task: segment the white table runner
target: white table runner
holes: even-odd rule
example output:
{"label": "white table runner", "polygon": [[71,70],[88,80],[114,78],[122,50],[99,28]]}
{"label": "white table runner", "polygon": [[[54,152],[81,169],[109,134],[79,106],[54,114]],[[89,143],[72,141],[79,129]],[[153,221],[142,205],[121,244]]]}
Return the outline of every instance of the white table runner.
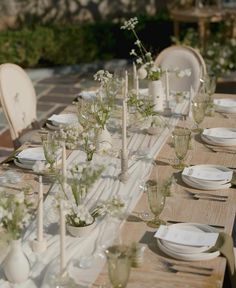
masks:
{"label": "white table runner", "polygon": [[[164,127],[159,136],[136,133],[132,133],[129,140],[128,149],[136,150],[141,149],[148,149],[148,154],[143,157],[130,159],[128,172],[130,176],[128,182],[124,184],[120,182],[117,178],[120,172],[120,159],[112,157],[95,155],[93,162],[105,164],[106,168],[101,177],[94,185],[88,194],[86,199],[88,207],[92,207],[97,202],[101,200],[105,200],[112,196],[117,195],[124,199],[126,203],[126,212],[128,213],[133,210],[140,198],[143,192],[140,188],[141,184],[148,179],[151,171],[152,160],[155,159],[171,132],[168,127]],[[17,285],[18,288],[34,288],[38,287],[49,288],[48,280],[54,272],[59,273],[59,237],[58,233],[59,229],[58,222],[58,218],[54,212],[56,203],[54,197],[58,192],[55,184],[51,190],[44,203],[44,228],[45,234],[48,244],[48,249],[44,253],[37,255],[33,253],[29,245],[30,241],[34,239],[36,234],[36,225],[35,220],[27,230],[23,240],[23,246],[24,250],[27,255],[31,265],[31,271],[30,278],[24,283]],[[112,244],[119,229],[125,220],[112,217],[105,217],[97,221],[97,225],[91,233],[82,238],[77,238],[73,237],[68,234],[66,238],[66,253],[68,261],[75,260],[83,256],[89,256],[93,250],[100,230],[103,225],[106,225],[106,229],[113,228],[110,234],[111,236],[107,244]],[[104,261],[101,260],[89,269],[84,269],[73,266],[70,270],[76,282],[84,287],[90,287],[97,277],[103,267]],[[67,161],[67,165],[85,160],[85,153],[77,150],[72,152]],[[180,113],[187,108],[189,102],[185,101],[176,106],[175,114]],[[0,288],[13,287],[6,281],[5,281],[1,270]],[[178,122],[178,117],[173,116],[169,121],[169,127],[173,126]]]}

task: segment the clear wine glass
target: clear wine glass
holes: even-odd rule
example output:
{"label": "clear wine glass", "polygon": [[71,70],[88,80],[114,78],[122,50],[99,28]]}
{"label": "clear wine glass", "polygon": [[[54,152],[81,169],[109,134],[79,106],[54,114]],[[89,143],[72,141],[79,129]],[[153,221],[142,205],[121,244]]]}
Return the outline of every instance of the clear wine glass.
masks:
{"label": "clear wine glass", "polygon": [[108,266],[108,270],[109,278],[113,288],[125,288],[127,285],[129,277],[131,265],[131,250],[128,246],[124,245],[116,245],[109,247],[106,251],[107,262]]}
{"label": "clear wine glass", "polygon": [[196,127],[192,129],[192,131],[198,133],[202,132],[202,130],[199,125],[203,122],[205,116],[206,106],[206,101],[204,100],[194,100],[191,102],[191,106],[193,119],[195,123]]}
{"label": "clear wine glass", "polygon": [[212,97],[215,92],[216,88],[216,77],[213,75],[205,75],[204,78],[203,77],[205,91],[207,95],[207,102],[206,113],[204,113],[208,116],[213,116],[214,114],[214,106]]}
{"label": "clear wine glass", "polygon": [[162,180],[157,182],[152,180],[148,180],[146,184],[147,186],[148,203],[151,211],[154,215],[154,218],[147,222],[148,227],[156,228],[165,223],[163,220],[161,220],[159,216],[163,209],[165,204],[166,192],[164,188]]}
{"label": "clear wine glass", "polygon": [[173,142],[175,153],[178,160],[178,163],[174,164],[173,167],[177,169],[182,169],[186,166],[185,165],[183,161],[188,151],[191,138],[191,132],[189,129],[185,128],[177,127],[179,128],[175,128],[173,132],[172,131]]}

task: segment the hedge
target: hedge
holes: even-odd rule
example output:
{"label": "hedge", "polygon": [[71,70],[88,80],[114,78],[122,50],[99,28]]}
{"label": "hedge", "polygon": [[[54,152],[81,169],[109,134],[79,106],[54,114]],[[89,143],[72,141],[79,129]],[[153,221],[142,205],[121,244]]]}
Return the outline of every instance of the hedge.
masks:
{"label": "hedge", "polygon": [[[131,33],[120,29],[120,23],[104,22],[98,22],[94,23],[53,24],[46,24],[48,25],[35,24],[32,26],[26,26],[16,29],[11,29],[0,32],[0,63],[10,62],[18,64],[24,67],[29,67],[55,65],[61,65],[74,64],[84,62],[90,62],[96,60],[106,60],[114,58],[129,58],[129,52],[133,46],[134,40]],[[143,16],[139,18],[139,34],[148,49],[151,49],[154,53],[170,44],[170,36],[172,32],[172,23],[167,19],[163,19],[158,16],[154,17]]]}

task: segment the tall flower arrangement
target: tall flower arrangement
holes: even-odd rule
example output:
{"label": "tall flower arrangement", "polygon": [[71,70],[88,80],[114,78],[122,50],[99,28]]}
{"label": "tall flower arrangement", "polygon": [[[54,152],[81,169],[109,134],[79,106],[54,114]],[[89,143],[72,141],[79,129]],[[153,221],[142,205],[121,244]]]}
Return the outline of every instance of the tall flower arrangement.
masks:
{"label": "tall flower arrangement", "polygon": [[4,227],[3,228],[7,233],[10,239],[15,240],[19,239],[23,230],[28,224],[31,217],[29,210],[32,205],[25,197],[24,192],[22,191],[18,193],[13,195],[13,194],[6,195],[3,190],[2,192],[1,190],[0,199],[0,227]]}
{"label": "tall flower arrangement", "polygon": [[101,166],[95,167],[88,163],[81,163],[72,165],[69,169],[69,177],[68,175],[66,190],[60,178],[58,179],[61,186],[66,204],[65,207],[67,207],[66,212],[66,218],[67,224],[73,226],[78,227],[82,227],[86,226],[90,224],[94,221],[94,218],[87,208],[83,202],[87,194],[89,189],[96,181],[100,176],[105,167]]}
{"label": "tall flower arrangement", "polygon": [[132,32],[136,40],[134,43],[136,46],[136,48],[131,50],[130,55],[132,55],[136,57],[136,63],[140,66],[139,73],[139,78],[142,79],[146,78],[153,81],[158,80],[160,79],[163,73],[162,69],[161,68],[156,66],[153,61],[151,52],[146,49],[139,38],[139,37],[135,29],[138,23],[138,19],[137,17],[133,17],[126,21],[124,23],[121,27],[121,29],[126,30],[128,30]]}

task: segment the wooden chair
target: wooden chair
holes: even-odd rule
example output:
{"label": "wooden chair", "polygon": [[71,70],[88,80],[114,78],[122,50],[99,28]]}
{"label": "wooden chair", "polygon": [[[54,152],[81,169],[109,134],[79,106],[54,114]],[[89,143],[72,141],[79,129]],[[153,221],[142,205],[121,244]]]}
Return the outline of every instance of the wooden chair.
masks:
{"label": "wooden chair", "polygon": [[206,65],[200,53],[196,50],[191,47],[187,46],[170,46],[162,51],[155,60],[155,65],[160,66],[164,69],[169,69],[171,70],[177,68],[182,70],[185,69],[191,69],[191,76],[189,77],[178,78],[174,73],[171,73],[169,77],[170,86],[170,90],[179,92],[186,91],[190,91],[191,86],[195,93],[198,91],[200,84],[200,80],[206,73]]}
{"label": "wooden chair", "polygon": [[24,70],[19,66],[15,64],[8,63],[0,65],[0,100],[4,113],[9,125],[11,137],[13,142],[14,147],[17,148],[25,142],[31,140],[32,136],[32,133],[36,133],[32,129],[39,128],[39,123],[37,122],[36,109],[37,104],[35,90],[32,83],[30,79]]}

